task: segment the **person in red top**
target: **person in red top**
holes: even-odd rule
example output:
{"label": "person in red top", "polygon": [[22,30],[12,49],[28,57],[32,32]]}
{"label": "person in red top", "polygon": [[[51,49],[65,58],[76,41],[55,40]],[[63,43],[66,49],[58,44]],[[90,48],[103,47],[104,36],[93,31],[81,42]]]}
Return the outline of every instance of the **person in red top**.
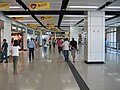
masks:
{"label": "person in red top", "polygon": [[61,53],[62,49],[62,42],[61,38],[59,38],[57,43],[58,45],[58,49],[59,55]]}

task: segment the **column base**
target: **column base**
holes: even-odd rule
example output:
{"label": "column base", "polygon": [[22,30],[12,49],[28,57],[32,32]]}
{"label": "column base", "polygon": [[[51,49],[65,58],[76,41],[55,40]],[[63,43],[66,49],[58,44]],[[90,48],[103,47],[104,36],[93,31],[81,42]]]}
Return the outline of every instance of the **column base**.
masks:
{"label": "column base", "polygon": [[87,64],[105,64],[105,62],[101,62],[103,61],[99,62],[91,62],[83,61]]}

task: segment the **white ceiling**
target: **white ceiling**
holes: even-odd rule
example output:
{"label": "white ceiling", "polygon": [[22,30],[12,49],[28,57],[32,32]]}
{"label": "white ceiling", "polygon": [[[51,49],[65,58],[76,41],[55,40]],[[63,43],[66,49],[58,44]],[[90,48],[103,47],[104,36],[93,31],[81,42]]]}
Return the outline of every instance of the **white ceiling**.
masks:
{"label": "white ceiling", "polygon": [[[82,10],[86,11],[91,10],[95,10],[98,8],[70,8],[70,6],[95,6],[99,7],[103,5],[104,4],[106,4],[104,3],[110,0],[69,0],[68,7],[67,5],[67,10]],[[29,3],[34,2],[50,2],[51,6],[50,10],[60,10],[61,8],[62,0],[22,0],[29,8]],[[72,16],[68,15],[64,15],[61,25],[62,26],[69,26],[74,25],[78,22],[84,18],[84,16],[79,16],[78,18],[78,14],[76,17],[76,15]],[[53,23],[56,27],[58,23],[58,21],[59,15],[51,15],[53,16],[53,20],[48,20],[44,21],[40,20],[40,15],[36,15],[39,20],[45,25],[48,23]],[[38,24],[36,25],[40,26],[39,23],[35,22],[37,21],[32,21],[35,20],[31,17],[26,17],[25,20],[21,21],[18,21],[23,23],[25,24],[29,23]],[[15,0],[0,0],[0,2],[5,2],[10,3],[11,6],[19,6],[18,3],[15,2]],[[117,0],[117,1],[110,5],[111,6],[118,6],[120,7],[120,0]],[[120,11],[120,8],[118,9],[117,9],[109,8],[111,9],[105,8],[104,11]],[[18,8],[20,9],[10,9],[10,11],[20,11],[25,9],[22,8]],[[69,30],[69,27],[62,27],[63,30]],[[80,25],[80,26],[85,24],[82,23],[78,25]],[[44,16],[46,15],[41,15]]]}

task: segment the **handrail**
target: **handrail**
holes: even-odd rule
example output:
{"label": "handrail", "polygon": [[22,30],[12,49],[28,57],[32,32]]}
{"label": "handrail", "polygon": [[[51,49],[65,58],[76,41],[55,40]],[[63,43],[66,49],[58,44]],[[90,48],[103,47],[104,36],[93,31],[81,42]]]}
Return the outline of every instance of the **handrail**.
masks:
{"label": "handrail", "polygon": [[[116,50],[116,52],[120,52],[119,51],[119,47],[120,43],[118,42],[108,42],[107,49],[109,47],[110,52],[111,51]],[[115,50],[115,48],[116,48],[116,49]],[[116,54],[117,54],[118,53],[116,53]]]}

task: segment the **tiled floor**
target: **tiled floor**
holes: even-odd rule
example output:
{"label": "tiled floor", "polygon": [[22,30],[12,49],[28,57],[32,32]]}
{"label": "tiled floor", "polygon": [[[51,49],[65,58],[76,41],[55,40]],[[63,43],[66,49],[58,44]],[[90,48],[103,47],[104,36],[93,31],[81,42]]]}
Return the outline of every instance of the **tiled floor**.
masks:
{"label": "tiled floor", "polygon": [[83,52],[82,54],[83,48],[79,51],[81,52],[80,55],[77,56],[75,66],[78,71],[83,78],[87,84],[89,86],[90,90],[120,90],[120,55],[108,53],[106,55],[106,64],[86,64],[84,63]]}
{"label": "tiled floor", "polygon": [[[59,55],[57,51],[53,50],[49,51],[47,56],[44,56],[44,55],[41,48],[39,49],[37,49],[35,53],[36,56],[34,61],[29,62],[28,58],[28,54],[27,51],[21,52],[20,52],[18,68],[18,74],[13,76],[12,63],[5,64],[0,64],[0,90],[80,90],[77,84],[69,67],[67,63],[65,63],[63,57],[62,53]],[[106,64],[86,64],[84,63],[83,52],[83,47],[81,47],[78,54],[77,55],[76,62],[74,65],[88,86],[89,86],[90,90],[120,90],[120,55],[108,53],[106,55]],[[72,60],[71,56],[70,55],[70,60]]]}
{"label": "tiled floor", "polygon": [[19,62],[18,67],[18,73],[17,75],[13,75],[12,64],[12,63],[5,64],[0,64],[0,90],[80,90],[69,68],[67,64],[63,61],[63,57],[61,53],[61,55],[55,54],[57,53],[52,50],[51,52],[53,53],[49,53],[46,58],[42,52],[41,54],[41,50],[37,50],[35,53],[36,56],[35,57],[34,61],[29,62],[27,58],[27,54],[28,55],[26,51],[22,52],[20,52]]}

